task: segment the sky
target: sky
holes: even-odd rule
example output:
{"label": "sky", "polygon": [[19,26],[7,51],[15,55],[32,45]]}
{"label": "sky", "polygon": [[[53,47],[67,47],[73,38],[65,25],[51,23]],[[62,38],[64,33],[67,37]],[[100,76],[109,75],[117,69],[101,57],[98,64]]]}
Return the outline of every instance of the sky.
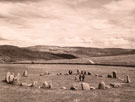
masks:
{"label": "sky", "polygon": [[0,0],[0,45],[14,45],[22,47],[28,46],[41,45],[67,46],[80,46],[89,47],[112,48],[135,48],[135,0]]}

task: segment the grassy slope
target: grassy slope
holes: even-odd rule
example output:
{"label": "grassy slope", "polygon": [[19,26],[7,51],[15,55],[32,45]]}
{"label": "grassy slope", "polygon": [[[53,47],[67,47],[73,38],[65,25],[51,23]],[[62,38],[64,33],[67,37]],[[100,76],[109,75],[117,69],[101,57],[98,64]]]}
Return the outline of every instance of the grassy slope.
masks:
{"label": "grassy slope", "polygon": [[[0,65],[0,80],[3,80],[4,78],[5,73],[8,71],[16,73],[20,72],[22,75],[24,68],[28,68],[29,73],[29,77],[20,79],[24,82],[30,83],[35,80],[39,81],[38,82],[38,85],[40,85],[45,81],[51,82],[53,84],[53,88],[52,90],[48,90],[33,88],[23,87],[8,85],[2,82],[0,82],[0,101],[3,102],[134,102],[135,98],[135,77],[134,72],[135,74],[135,69],[133,68],[117,67],[99,66],[95,66],[69,65]],[[94,76],[95,74],[102,75],[106,76],[107,74],[112,72],[114,70],[118,71],[117,72],[119,77],[124,78],[127,76],[125,75],[130,75],[131,81],[132,79],[132,83],[122,86],[124,87],[104,90],[83,91],[80,90],[76,91],[64,90],[60,89],[60,87],[65,86],[69,89],[72,85],[73,84],[77,84],[77,85],[81,82],[75,82],[74,79],[74,75],[64,76],[66,75],[58,76],[56,74],[57,72],[65,73],[70,69],[72,69],[75,73],[76,69],[81,69],[90,71],[92,74],[92,76],[86,76],[86,78],[85,82],[89,83],[91,85],[89,86],[97,87],[99,82],[103,81],[108,85],[113,82],[122,82],[116,79],[112,79],[97,77]],[[47,76],[40,77],[39,74],[42,72],[44,72],[47,71],[51,72],[51,75]]]}
{"label": "grassy slope", "polygon": [[66,53],[74,55],[81,58],[93,57],[106,56],[122,55],[125,54],[135,54],[135,51],[133,49],[129,49],[113,48],[99,48],[83,47],[67,47],[51,46],[32,46],[27,48],[34,51],[40,51],[44,52],[44,51],[48,52],[57,53]]}
{"label": "grassy slope", "polygon": [[70,54],[56,54],[48,52],[46,52],[32,51],[24,48],[20,48],[15,46],[10,46],[6,45],[4,46],[0,46],[0,61],[10,62],[14,61],[27,60],[43,60],[58,59],[69,59],[76,58],[76,57]]}

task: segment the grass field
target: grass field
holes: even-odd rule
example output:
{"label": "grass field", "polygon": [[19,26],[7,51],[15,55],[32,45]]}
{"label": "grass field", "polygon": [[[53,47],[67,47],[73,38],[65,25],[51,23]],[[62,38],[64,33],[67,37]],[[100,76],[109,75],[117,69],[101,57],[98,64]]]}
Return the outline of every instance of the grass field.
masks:
{"label": "grass field", "polygon": [[[32,64],[1,64],[0,67],[0,81],[1,79],[0,86],[0,102],[135,102],[135,68],[131,67],[120,67],[104,66],[84,65],[58,65],[53,64],[55,65],[48,64],[50,65]],[[90,71],[93,74],[90,76],[86,76],[85,82],[89,83],[91,87],[98,87],[98,83],[102,81],[104,81],[108,86],[110,83],[117,82],[121,82],[120,80],[116,79],[114,79],[106,78],[107,74],[111,74],[113,70],[117,71],[119,77],[124,78],[128,75],[129,75],[131,79],[131,83],[130,84],[126,84],[119,88],[114,88],[102,90],[96,89],[97,90],[84,91],[80,90],[74,91],[69,90],[69,89],[73,84],[78,85],[81,83],[79,82],[74,81],[74,76],[76,75],[62,75],[58,76],[55,74],[60,73],[65,73],[70,69],[74,71],[72,72],[76,72],[77,69]],[[38,81],[38,85],[41,86],[44,81],[50,82],[53,84],[53,88],[49,90],[28,87],[24,87],[6,84],[7,83],[2,82],[7,71],[18,73],[18,72],[22,74],[25,69],[28,69],[29,76],[26,78],[22,77],[20,81],[30,83],[34,81]],[[44,76],[40,76],[39,74],[46,71],[48,71],[52,74]],[[65,90],[59,89],[64,86],[68,88],[68,90]],[[95,77],[95,74],[102,75],[105,77]]]}

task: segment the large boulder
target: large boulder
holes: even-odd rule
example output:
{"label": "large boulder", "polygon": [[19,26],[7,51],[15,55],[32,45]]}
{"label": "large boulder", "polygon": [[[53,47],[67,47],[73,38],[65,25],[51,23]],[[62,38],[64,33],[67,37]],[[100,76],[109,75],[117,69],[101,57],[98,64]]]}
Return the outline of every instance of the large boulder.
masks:
{"label": "large boulder", "polygon": [[90,90],[90,87],[88,83],[83,83],[85,82],[81,83],[81,86],[82,90]]}

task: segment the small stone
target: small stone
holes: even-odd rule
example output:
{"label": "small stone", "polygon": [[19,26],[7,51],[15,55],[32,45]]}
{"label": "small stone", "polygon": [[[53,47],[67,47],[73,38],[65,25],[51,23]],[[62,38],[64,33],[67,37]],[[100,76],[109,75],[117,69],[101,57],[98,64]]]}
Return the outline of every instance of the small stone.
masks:
{"label": "small stone", "polygon": [[66,90],[68,89],[65,87],[60,88]]}
{"label": "small stone", "polygon": [[90,90],[95,90],[97,88],[94,87],[90,87]]}
{"label": "small stone", "polygon": [[40,73],[40,76],[44,76],[45,74],[44,73]]}
{"label": "small stone", "polygon": [[69,89],[72,90],[77,90],[77,88],[73,86]]}
{"label": "small stone", "polygon": [[89,73],[88,71],[88,75],[91,75],[90,71]]}

